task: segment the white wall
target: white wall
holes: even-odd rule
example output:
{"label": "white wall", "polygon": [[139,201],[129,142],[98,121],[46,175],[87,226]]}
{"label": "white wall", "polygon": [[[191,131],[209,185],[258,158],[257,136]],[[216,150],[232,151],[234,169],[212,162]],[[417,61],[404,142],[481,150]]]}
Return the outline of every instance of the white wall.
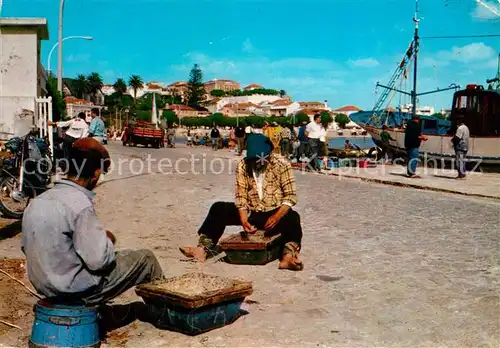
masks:
{"label": "white wall", "polygon": [[231,103],[244,103],[251,102],[249,103],[259,104],[266,101],[271,102],[281,99],[279,96],[259,95],[252,95],[248,96],[225,97],[221,99],[220,108],[221,108],[225,105]]}
{"label": "white wall", "polygon": [[15,115],[23,109],[34,111],[35,107],[35,99],[38,95],[38,71],[39,67],[38,46],[38,37],[35,31],[30,31],[20,28],[2,28],[0,35],[0,138],[3,139],[26,134],[29,130],[33,120],[28,118],[21,118]]}

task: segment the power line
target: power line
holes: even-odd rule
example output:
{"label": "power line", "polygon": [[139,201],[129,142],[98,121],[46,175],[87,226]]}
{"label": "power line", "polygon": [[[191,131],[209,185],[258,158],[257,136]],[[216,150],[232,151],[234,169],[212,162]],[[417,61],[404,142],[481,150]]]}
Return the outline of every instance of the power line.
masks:
{"label": "power line", "polygon": [[465,38],[477,38],[496,37],[500,37],[500,34],[487,34],[483,35],[474,35],[454,36],[437,36],[421,37],[421,39],[446,39]]}

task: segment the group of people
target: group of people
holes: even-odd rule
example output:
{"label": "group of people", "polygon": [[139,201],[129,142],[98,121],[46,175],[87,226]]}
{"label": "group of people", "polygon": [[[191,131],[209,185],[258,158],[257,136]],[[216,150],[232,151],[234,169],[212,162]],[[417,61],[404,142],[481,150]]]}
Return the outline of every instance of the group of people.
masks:
{"label": "group of people", "polygon": [[105,126],[104,122],[100,116],[99,109],[95,108],[91,110],[91,121],[89,125],[86,121],[86,114],[82,112],[78,114],[78,116],[68,121],[52,122],[48,124],[62,129],[66,129],[62,138],[62,143],[64,158],[69,159],[69,153],[72,146],[77,140],[88,137],[93,138],[100,144],[104,144],[105,134]]}
{"label": "group of people", "polygon": [[[135,285],[162,279],[163,272],[158,261],[150,250],[115,250],[116,236],[111,232],[106,230],[98,218],[93,201],[95,195],[93,191],[102,175],[108,171],[110,162],[109,152],[95,137],[82,137],[68,146],[69,166],[67,178],[55,182],[54,187],[32,200],[25,211],[22,224],[22,250],[26,256],[28,276],[36,290],[51,300],[60,303],[92,305],[102,304],[114,298]],[[201,262],[218,254],[217,244],[228,225],[241,225],[246,233],[252,234],[261,229],[268,235],[281,234],[281,253],[279,268],[296,271],[302,270],[304,266],[300,258],[302,235],[300,216],[293,208],[297,201],[296,185],[291,165],[273,153],[274,145],[269,138],[261,134],[248,134],[246,141],[247,155],[240,162],[236,170],[235,202],[214,202],[198,232],[198,247],[180,247],[182,253]]]}

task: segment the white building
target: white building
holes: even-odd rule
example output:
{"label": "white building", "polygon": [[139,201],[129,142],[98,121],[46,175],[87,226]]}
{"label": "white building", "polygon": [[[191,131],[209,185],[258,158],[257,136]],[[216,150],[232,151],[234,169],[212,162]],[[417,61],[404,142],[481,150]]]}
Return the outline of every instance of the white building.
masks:
{"label": "white building", "polygon": [[[419,107],[417,105],[416,111],[418,115],[430,116],[434,114],[435,113],[435,109],[434,108],[429,106],[425,106]],[[413,105],[411,104],[407,104],[405,105],[401,105],[399,108],[401,112],[407,113],[411,113]]]}
{"label": "white building", "polygon": [[227,104],[240,104],[244,103],[261,104],[264,102],[274,102],[281,99],[279,96],[269,95],[251,95],[247,96],[239,96],[225,97],[221,98],[219,105],[220,108],[224,107]]}
{"label": "white building", "polygon": [[49,39],[47,21],[43,18],[0,18],[0,138],[5,139],[15,136],[26,135],[34,123],[35,106],[37,97],[45,96],[46,74],[40,62],[41,41]]}

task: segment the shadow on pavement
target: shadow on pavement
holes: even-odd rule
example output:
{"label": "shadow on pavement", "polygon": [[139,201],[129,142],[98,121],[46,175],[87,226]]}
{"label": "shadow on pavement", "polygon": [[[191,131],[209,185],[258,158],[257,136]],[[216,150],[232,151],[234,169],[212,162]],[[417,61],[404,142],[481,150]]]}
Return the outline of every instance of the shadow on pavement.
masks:
{"label": "shadow on pavement", "polygon": [[11,220],[14,221],[0,228],[0,241],[15,237],[16,236],[21,233],[22,229],[22,221],[20,220]]}

